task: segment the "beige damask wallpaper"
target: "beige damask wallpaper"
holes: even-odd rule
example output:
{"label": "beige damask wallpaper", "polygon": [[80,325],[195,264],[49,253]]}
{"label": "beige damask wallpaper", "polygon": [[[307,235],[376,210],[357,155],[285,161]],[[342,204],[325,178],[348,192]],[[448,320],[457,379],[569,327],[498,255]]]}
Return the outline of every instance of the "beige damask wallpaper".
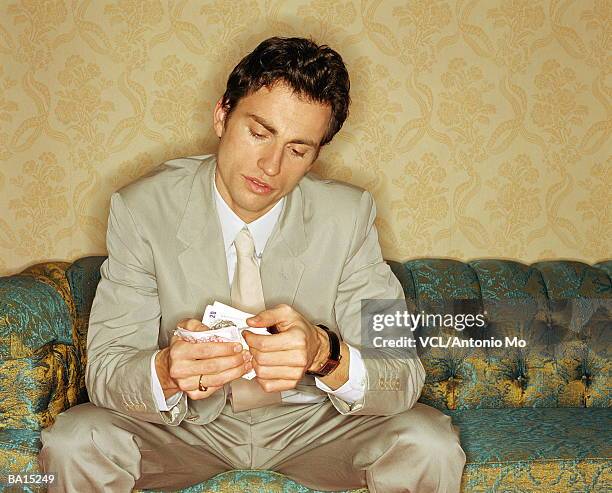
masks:
{"label": "beige damask wallpaper", "polygon": [[385,256],[394,260],[436,255],[464,259],[488,256],[532,261],[560,257],[594,261],[612,257],[612,165],[610,137],[612,126],[612,2],[608,0],[359,0],[349,1],[315,0],[289,1],[266,0],[3,0],[0,5],[0,274],[12,273],[36,261],[51,259],[71,260],[86,254],[103,253],[109,194],[167,158],[212,152],[214,145],[210,114],[215,100],[222,94],[228,73],[243,54],[269,35],[308,35],[337,49],[346,60],[352,79],[354,104],[344,129],[321,154],[319,173],[371,189],[378,203],[378,225]]}

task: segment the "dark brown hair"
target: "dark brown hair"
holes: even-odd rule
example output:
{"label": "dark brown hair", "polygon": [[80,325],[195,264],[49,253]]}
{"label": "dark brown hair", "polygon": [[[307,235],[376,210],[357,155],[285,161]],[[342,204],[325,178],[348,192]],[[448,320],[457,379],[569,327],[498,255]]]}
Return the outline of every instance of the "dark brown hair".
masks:
{"label": "dark brown hair", "polygon": [[240,99],[247,96],[265,86],[269,88],[280,82],[284,83],[294,90],[296,94],[313,102],[330,105],[331,109],[331,116],[328,128],[320,145],[329,143],[342,126],[348,115],[350,100],[350,82],[348,73],[341,56],[327,45],[317,45],[314,41],[303,38],[291,38],[273,37],[265,40],[239,62],[230,74],[221,104],[226,108],[228,118]]}

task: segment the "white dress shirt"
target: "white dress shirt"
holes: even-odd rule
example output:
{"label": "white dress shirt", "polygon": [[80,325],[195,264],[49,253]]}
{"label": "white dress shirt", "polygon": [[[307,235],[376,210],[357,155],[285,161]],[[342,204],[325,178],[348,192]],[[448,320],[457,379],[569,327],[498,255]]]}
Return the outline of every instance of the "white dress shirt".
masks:
{"label": "white dress shirt", "polygon": [[[240,230],[246,226],[254,240],[256,258],[259,263],[268,240],[279,218],[284,206],[285,201],[284,197],[268,212],[256,220],[246,224],[231,210],[218,191],[214,182],[215,202],[223,236],[227,262],[228,278],[232,284],[236,265],[236,250],[234,244],[234,240]],[[350,355],[349,370],[349,377],[346,383],[334,391],[315,376],[316,386],[325,392],[334,395],[348,403],[352,404],[362,399],[365,393],[365,366],[359,350],[348,345]],[[177,393],[165,400],[164,394],[156,373],[155,360],[156,351],[151,360],[152,385],[156,403],[159,411],[168,411],[180,401],[183,392]],[[319,402],[325,399],[325,396],[308,394],[295,390],[281,391],[282,402],[287,403],[300,403]]]}

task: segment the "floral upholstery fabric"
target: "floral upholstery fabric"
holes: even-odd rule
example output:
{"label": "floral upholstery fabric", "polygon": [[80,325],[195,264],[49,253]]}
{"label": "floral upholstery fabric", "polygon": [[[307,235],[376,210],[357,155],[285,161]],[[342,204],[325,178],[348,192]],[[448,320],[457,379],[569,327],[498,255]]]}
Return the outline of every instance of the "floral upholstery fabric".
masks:
{"label": "floral upholstery fabric", "polygon": [[40,431],[29,430],[25,429],[4,429],[0,431],[0,491],[5,492],[18,492],[43,491],[40,489],[33,489],[20,485],[8,486],[8,474],[24,474],[35,473],[39,471],[37,453],[40,446]]}
{"label": "floral upholstery fabric", "polygon": [[461,432],[461,440],[468,459],[462,482],[462,491],[471,492],[499,491],[526,492],[571,492],[610,491],[612,487],[612,413],[610,409],[560,408],[516,408],[512,409],[474,409],[449,412]]}
{"label": "floral upholstery fabric", "polygon": [[[487,314],[487,326],[479,330],[466,330],[463,335],[485,340],[493,336],[519,335],[529,342],[525,348],[501,350],[497,348],[428,349],[420,354],[428,375],[421,401],[441,409],[529,407],[610,407],[610,360],[609,355],[612,313],[612,284],[606,270],[575,262],[541,262],[532,266],[504,260],[479,260],[467,263],[450,260],[430,259],[391,264],[416,310],[431,313],[453,310],[457,306]],[[445,336],[459,334],[455,329],[434,329]],[[427,335],[427,328],[419,327],[416,335]]]}
{"label": "floral upholstery fabric", "polygon": [[[530,266],[506,260],[481,260],[465,263],[441,258],[389,263],[402,284],[410,310],[437,313],[454,309],[486,314],[486,327],[466,330],[463,335],[485,340],[493,335],[519,334],[531,343],[526,347],[503,351],[486,348],[448,350],[421,349],[421,358],[429,374],[420,400],[451,415],[460,432],[467,458],[462,490],[466,492],[492,491],[517,492],[611,491],[612,481],[609,341],[600,337],[610,333],[610,313],[612,260],[591,266],[577,262],[541,262]],[[39,430],[51,424],[58,413],[85,400],[84,373],[87,324],[103,257],[88,257],[71,264],[61,262],[38,264],[15,276],[0,278],[0,481],[10,473],[38,472]],[[313,491],[271,471],[229,471],[183,492],[263,492],[304,493]],[[435,330],[448,335],[458,333],[454,327]],[[416,333],[427,335],[428,327],[419,327]],[[20,486],[13,491],[37,491]]]}
{"label": "floral upholstery fabric", "polygon": [[64,275],[67,263],[51,263],[31,267],[20,275],[3,278],[0,283],[0,414],[0,431],[8,428],[38,430],[51,424],[58,413],[77,402],[78,376],[82,369],[73,343],[74,307],[69,287]]}

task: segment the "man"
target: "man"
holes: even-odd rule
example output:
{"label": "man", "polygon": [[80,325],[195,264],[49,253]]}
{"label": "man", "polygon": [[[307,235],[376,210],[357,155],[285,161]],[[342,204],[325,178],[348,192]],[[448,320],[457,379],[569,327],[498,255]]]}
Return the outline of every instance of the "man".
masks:
{"label": "man", "polygon": [[[129,491],[133,488],[180,488],[236,467],[276,470],[312,488],[327,490],[367,487],[374,492],[458,492],[465,457],[448,416],[417,402],[424,380],[424,370],[416,354],[366,347],[361,341],[361,311],[371,299],[403,300],[402,288],[382,258],[374,224],[375,208],[370,194],[356,187],[308,175],[321,149],[341,127],[349,110],[349,77],[337,52],[301,38],[270,38],[241,61],[229,77],[226,92],[214,108],[214,129],[220,140],[217,155],[172,160],[112,196],[107,236],[108,258],[101,268],[101,279],[92,308],[88,338],[87,385],[91,402],[61,413],[53,427],[43,432],[41,458],[44,469],[55,472],[64,491]],[[190,343],[172,334],[177,326],[193,331],[208,330],[200,321],[206,306],[216,300],[257,314],[247,322],[252,327],[275,327],[277,333],[266,335],[244,332],[250,350],[229,342]],[[250,382],[241,377],[253,368],[258,376]]]}

